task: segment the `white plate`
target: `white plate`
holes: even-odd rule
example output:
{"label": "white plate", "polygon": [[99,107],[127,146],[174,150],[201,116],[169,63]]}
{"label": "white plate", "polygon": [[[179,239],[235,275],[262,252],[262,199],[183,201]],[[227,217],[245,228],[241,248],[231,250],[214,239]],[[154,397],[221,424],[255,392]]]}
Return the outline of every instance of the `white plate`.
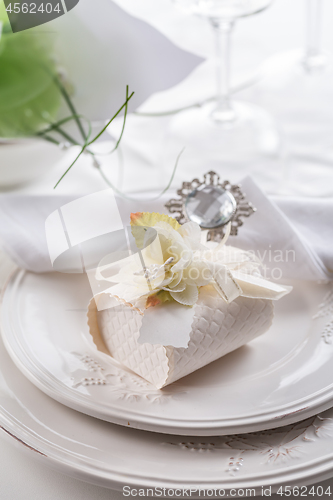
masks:
{"label": "white plate", "polygon": [[232,488],[256,488],[256,493],[261,496],[262,487],[272,486],[272,492],[285,485],[308,484],[326,479],[333,475],[333,410],[321,415],[291,426],[250,435],[207,438],[184,438],[140,431],[110,424],[74,411],[49,398],[28,381],[13,365],[0,339],[0,435],[6,437],[33,457],[63,473],[102,486],[121,490],[124,485],[138,488],[225,489],[225,497]]}
{"label": "white plate", "polygon": [[324,314],[330,307],[322,307],[318,319],[313,317],[328,290],[328,286],[305,283],[296,284],[292,294],[278,302],[273,326],[268,333],[236,351],[162,390],[158,390],[133,373],[125,370],[110,357],[97,351],[89,335],[86,323],[86,307],[91,295],[87,278],[83,275],[48,274],[36,275],[20,271],[13,276],[4,294],[2,313],[2,333],[5,344],[14,362],[29,379],[51,397],[72,408],[107,421],[146,430],[183,435],[221,435],[261,430],[289,424],[311,416],[332,406],[333,396],[333,346],[329,330],[324,328],[329,320]]}

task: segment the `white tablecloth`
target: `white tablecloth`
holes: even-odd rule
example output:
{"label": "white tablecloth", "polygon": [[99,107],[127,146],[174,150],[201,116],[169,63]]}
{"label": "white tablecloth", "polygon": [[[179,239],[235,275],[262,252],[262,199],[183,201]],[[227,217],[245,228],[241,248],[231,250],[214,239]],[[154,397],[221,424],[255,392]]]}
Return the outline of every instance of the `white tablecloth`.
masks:
{"label": "white tablecloth", "polygon": [[[123,498],[122,494],[83,483],[50,470],[39,463],[33,461],[31,455],[24,453],[23,446],[0,439],[0,500],[115,500]],[[276,0],[271,10],[261,16],[257,16],[241,22],[235,36],[235,68],[244,68],[244,59],[248,61],[247,68],[255,66],[270,54],[277,51],[300,46],[303,39],[303,14],[302,7],[306,0]],[[89,162],[84,160],[72,169],[73,171],[59,189],[58,193],[81,193],[105,188],[104,183],[93,170],[90,166]],[[16,193],[48,193],[66,166],[66,162],[55,171],[49,173],[42,179],[31,185],[16,189]],[[153,18],[152,22],[161,27],[165,33],[171,36],[173,30],[167,23],[167,19],[158,19],[155,11],[146,11],[145,6],[149,4],[148,0],[139,1],[135,0],[120,0],[116,3],[126,6],[135,3],[143,7],[139,13],[143,19]],[[324,39],[326,46],[333,48],[333,32],[331,28],[333,16],[333,2],[325,1],[326,10]],[[0,273],[7,272],[7,265],[0,257]],[[196,53],[207,53],[210,42],[207,37],[207,43]],[[333,479],[322,484],[326,486],[330,483],[333,491]],[[270,498],[281,498],[275,495]],[[156,4],[156,0],[149,2]]]}

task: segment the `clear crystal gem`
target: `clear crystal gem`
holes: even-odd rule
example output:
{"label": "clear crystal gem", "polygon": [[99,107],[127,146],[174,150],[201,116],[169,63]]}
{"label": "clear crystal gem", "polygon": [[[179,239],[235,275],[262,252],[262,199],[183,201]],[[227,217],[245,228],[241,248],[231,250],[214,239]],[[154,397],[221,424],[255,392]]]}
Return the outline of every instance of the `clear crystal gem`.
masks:
{"label": "clear crystal gem", "polygon": [[228,191],[220,187],[207,185],[202,185],[190,193],[185,200],[185,207],[188,218],[192,221],[197,223],[203,228],[212,229],[227,224],[233,216],[237,207],[236,201],[233,195]]}

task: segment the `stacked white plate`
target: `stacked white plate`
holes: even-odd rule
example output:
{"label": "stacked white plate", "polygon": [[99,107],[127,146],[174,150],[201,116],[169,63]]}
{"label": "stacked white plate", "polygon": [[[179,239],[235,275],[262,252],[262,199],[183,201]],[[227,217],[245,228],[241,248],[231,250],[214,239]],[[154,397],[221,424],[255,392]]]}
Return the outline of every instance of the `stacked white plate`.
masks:
{"label": "stacked white plate", "polygon": [[277,303],[273,326],[266,334],[247,345],[162,390],[158,390],[96,349],[88,333],[86,309],[92,293],[85,275],[48,274],[38,275],[17,270],[12,276],[3,293],[1,327],[3,343],[0,347],[0,426],[9,439],[15,438],[35,456],[59,470],[92,483],[120,490],[124,485],[136,487],[183,489],[222,489],[227,492],[234,488],[257,488],[256,493],[261,495],[261,488],[271,486],[273,491],[284,485],[309,484],[333,476],[333,410],[326,410],[333,405],[333,290],[331,286],[303,282],[295,283],[293,293]]}

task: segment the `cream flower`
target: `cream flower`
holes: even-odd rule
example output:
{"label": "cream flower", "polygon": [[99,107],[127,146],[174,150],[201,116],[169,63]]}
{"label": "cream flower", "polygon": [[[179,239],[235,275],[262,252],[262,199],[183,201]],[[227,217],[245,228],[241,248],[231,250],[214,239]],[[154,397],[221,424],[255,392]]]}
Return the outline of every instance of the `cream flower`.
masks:
{"label": "cream flower", "polygon": [[137,244],[141,251],[121,261],[119,272],[110,279],[115,285],[110,288],[110,293],[130,303],[134,303],[140,299],[155,305],[167,297],[171,298],[183,305],[192,306],[197,302],[200,287],[211,284],[228,304],[240,295],[273,299],[279,298],[288,292],[289,288],[274,284],[262,279],[258,271],[259,263],[248,253],[232,247],[225,246],[230,230],[230,226],[224,239],[219,244],[209,248],[201,243],[202,233],[199,225],[193,222],[188,222],[181,226],[173,219],[165,215],[144,213],[132,214],[131,223],[133,227],[141,227],[140,231],[133,231]]}
{"label": "cream flower", "polygon": [[209,284],[212,280],[212,264],[207,262],[193,258],[196,252],[205,249],[201,244],[201,231],[199,226],[192,222],[186,223],[177,230],[165,221],[159,221],[151,227],[156,233],[155,240],[141,251],[141,256],[137,254],[131,256],[119,271],[118,275],[112,277],[112,281],[119,284],[113,293],[118,293],[120,288],[123,299],[130,302],[142,296],[156,293],[163,290],[169,293],[172,298],[181,304],[189,306],[194,305],[198,298],[198,287]]}

